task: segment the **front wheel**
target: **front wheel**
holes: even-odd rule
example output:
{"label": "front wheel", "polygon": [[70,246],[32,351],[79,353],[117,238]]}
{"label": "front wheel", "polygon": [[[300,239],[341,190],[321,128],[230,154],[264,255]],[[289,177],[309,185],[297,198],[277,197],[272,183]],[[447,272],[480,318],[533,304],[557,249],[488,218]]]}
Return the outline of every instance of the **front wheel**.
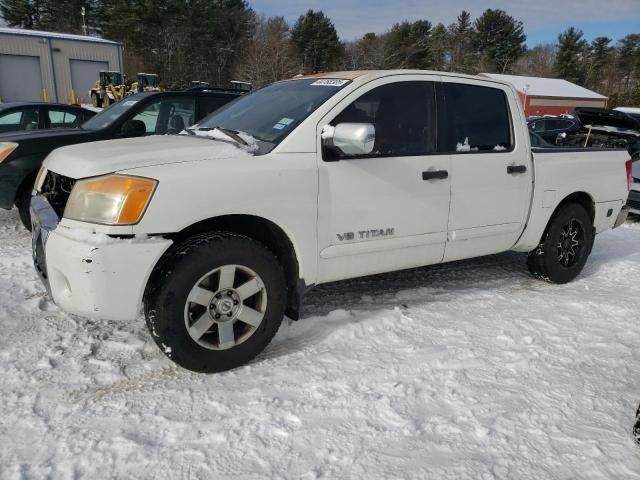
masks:
{"label": "front wheel", "polygon": [[281,267],[271,252],[263,245],[245,236],[224,232],[215,232],[196,236],[174,247],[153,275],[146,293],[144,305],[147,325],[156,343],[168,357],[186,369],[198,372],[214,373],[234,368],[248,362],[264,349],[276,333],[284,316],[287,287]]}
{"label": "front wheel", "polygon": [[530,272],[537,277],[553,283],[563,284],[573,280],[582,270],[591,251],[594,239],[594,230],[589,215],[580,204],[568,204],[563,206],[554,214],[540,243],[537,248],[529,253],[527,263]]}
{"label": "front wheel", "polygon": [[26,177],[20,186],[16,195],[15,204],[18,210],[19,216],[23,225],[28,231],[32,230],[30,211],[30,203],[37,174],[37,172],[34,172]]}

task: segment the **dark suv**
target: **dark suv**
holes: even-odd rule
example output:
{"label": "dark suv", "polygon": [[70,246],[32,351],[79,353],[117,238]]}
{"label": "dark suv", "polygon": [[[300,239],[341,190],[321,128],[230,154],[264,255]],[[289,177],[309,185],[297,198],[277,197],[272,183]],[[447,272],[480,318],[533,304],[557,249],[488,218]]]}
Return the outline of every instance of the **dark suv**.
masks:
{"label": "dark suv", "polygon": [[36,175],[43,161],[52,150],[68,145],[121,138],[154,135],[177,134],[190,125],[194,124],[208,114],[242,94],[242,92],[224,89],[198,89],[181,92],[140,93],[125,98],[94,116],[77,129],[29,131],[0,135],[0,208],[11,209],[14,204],[18,207],[21,219],[26,228],[30,228],[29,201]]}

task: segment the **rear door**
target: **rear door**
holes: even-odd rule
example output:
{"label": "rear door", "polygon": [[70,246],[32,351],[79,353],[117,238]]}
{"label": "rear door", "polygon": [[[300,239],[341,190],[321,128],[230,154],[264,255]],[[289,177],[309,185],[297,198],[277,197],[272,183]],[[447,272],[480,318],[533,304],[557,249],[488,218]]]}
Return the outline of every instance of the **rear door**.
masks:
{"label": "rear door", "polygon": [[449,206],[449,156],[436,154],[436,138],[435,83],[440,77],[425,75],[405,75],[375,80],[355,91],[338,104],[318,125],[318,143],[324,126],[345,123],[369,123],[375,127],[375,144],[372,154],[357,156],[340,155],[337,159],[320,147],[318,217],[319,280],[328,281],[440,262],[443,257]]}
{"label": "rear door", "polygon": [[514,245],[522,230],[528,213],[531,196],[531,156],[526,139],[528,132],[515,97],[509,89],[498,84],[488,87],[486,82],[463,79],[450,79],[440,84],[438,99],[438,151],[451,154],[451,200],[445,260],[453,260],[503,251]]}

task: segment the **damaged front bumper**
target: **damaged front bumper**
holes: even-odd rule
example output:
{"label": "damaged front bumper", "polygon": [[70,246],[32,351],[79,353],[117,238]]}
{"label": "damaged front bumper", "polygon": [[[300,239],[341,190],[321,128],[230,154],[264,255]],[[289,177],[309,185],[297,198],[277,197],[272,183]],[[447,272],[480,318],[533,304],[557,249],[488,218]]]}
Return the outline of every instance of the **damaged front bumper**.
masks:
{"label": "damaged front bumper", "polygon": [[125,239],[112,237],[86,229],[62,225],[45,197],[36,194],[31,201],[33,259],[35,267],[53,301],[65,312],[84,317],[112,320],[134,320],[140,315],[143,296],[149,276],[160,257],[173,242],[159,236],[146,239],[129,238]]}

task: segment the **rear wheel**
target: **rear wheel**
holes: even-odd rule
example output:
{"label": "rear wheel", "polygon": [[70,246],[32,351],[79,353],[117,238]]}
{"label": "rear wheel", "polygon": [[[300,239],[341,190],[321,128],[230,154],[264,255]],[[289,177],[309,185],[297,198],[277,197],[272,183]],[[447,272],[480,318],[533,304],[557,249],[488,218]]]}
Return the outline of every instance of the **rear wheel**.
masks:
{"label": "rear wheel", "polygon": [[95,107],[101,107],[102,105],[102,103],[100,99],[96,93],[92,93],[91,96],[92,105]]}
{"label": "rear wheel", "polygon": [[536,249],[529,253],[527,264],[529,269],[534,276],[550,282],[559,284],[566,283],[574,279],[582,270],[592,249],[594,238],[594,232],[589,215],[581,205],[572,203],[562,206],[552,217],[541,242]]}
{"label": "rear wheel", "polygon": [[223,232],[199,235],[175,247],[152,277],[145,298],[145,316],[148,327],[156,343],[167,356],[183,367],[192,371],[212,373],[227,370],[245,364],[263,350],[277,332],[284,315],[286,292],[283,270],[271,252],[261,244],[245,236]]}

